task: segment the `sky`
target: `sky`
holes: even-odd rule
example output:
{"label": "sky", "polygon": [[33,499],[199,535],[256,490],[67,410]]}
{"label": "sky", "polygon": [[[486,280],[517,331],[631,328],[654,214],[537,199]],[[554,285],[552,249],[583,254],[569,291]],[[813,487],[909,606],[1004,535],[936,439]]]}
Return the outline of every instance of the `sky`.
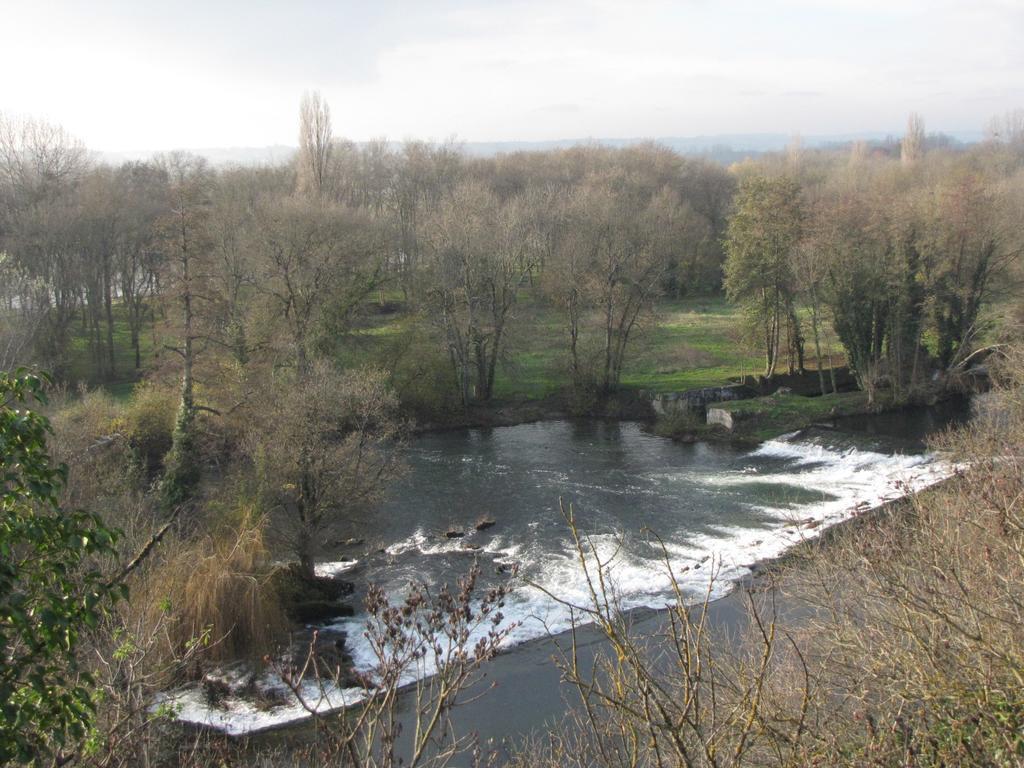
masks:
{"label": "sky", "polygon": [[484,141],[533,141],[572,138],[623,138],[768,133],[811,135],[901,131],[911,110],[922,114],[929,131],[978,131],[993,116],[1024,106],[1024,0],[559,0],[372,2],[137,0],[0,0],[0,111],[10,116],[32,116],[59,123],[96,151],[296,145],[298,107],[303,91],[317,88],[331,105],[335,135],[363,141],[370,138]]}

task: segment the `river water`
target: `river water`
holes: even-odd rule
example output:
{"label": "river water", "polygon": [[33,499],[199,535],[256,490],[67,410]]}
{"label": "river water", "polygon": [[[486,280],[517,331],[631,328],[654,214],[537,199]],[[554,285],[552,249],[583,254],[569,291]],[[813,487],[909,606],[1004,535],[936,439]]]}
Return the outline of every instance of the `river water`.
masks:
{"label": "river water", "polygon": [[[579,527],[608,566],[608,582],[623,608],[660,608],[672,601],[670,569],[683,589],[695,597],[724,595],[756,563],[779,555],[789,547],[850,516],[947,477],[953,468],[925,450],[924,436],[966,417],[963,407],[951,406],[846,420],[801,431],[749,448],[707,443],[682,444],[648,434],[636,423],[549,421],[517,426],[432,433],[416,437],[407,454],[408,473],[394,487],[372,525],[365,525],[363,545],[339,549],[320,566],[321,573],[343,573],[358,584],[378,583],[397,601],[414,580],[433,587],[453,582],[478,561],[484,587],[507,581],[514,566],[519,570],[503,612],[513,629],[504,645],[513,652],[499,664],[509,678],[516,676],[515,648],[570,627],[570,610],[559,600],[586,605],[588,590],[561,507],[573,509]],[[261,713],[239,705],[234,712],[216,713],[187,701],[183,717],[238,733],[304,717],[301,707]],[[375,659],[363,634],[365,617],[358,614],[330,627],[346,633],[356,667],[370,672]],[[510,705],[499,702],[494,724],[484,717],[478,724],[500,737]],[[527,715],[517,729],[541,722],[558,700]],[[326,710],[359,694],[352,690],[321,700]],[[481,518],[495,523],[484,531],[474,529]],[[449,539],[450,530],[464,535]]]}
{"label": "river water", "polygon": [[[507,578],[508,566],[517,565],[520,579],[503,612],[517,626],[507,642],[511,645],[569,627],[569,610],[544,592],[573,603],[587,603],[589,593],[561,508],[572,506],[580,530],[588,536],[600,560],[609,562],[610,583],[623,608],[660,607],[671,599],[672,577],[696,598],[708,592],[723,594],[757,562],[778,555],[793,544],[854,513],[932,483],[948,474],[950,467],[925,451],[924,436],[963,415],[963,409],[949,407],[854,419],[785,436],[749,450],[711,443],[681,444],[645,433],[638,424],[558,421],[430,434],[416,438],[408,454],[409,472],[392,493],[375,522],[369,542],[385,551],[341,566],[360,582],[375,582],[397,597],[413,581],[450,585],[478,558],[485,587]],[[357,664],[369,669],[373,659],[361,641],[361,616],[342,622]],[[493,527],[477,532],[473,525],[483,518],[494,521]],[[448,531],[465,532],[460,538],[447,538]]]}

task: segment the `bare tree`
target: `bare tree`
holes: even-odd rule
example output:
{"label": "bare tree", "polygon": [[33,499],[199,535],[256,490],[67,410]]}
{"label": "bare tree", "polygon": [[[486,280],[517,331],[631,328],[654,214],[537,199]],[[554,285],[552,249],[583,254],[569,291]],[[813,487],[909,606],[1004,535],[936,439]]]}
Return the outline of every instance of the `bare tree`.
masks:
{"label": "bare tree", "polygon": [[31,280],[9,254],[0,252],[0,324],[0,370],[12,370],[19,366],[27,365],[33,361],[33,345],[45,321],[44,315],[40,308],[32,304],[23,304],[24,297],[32,295],[37,289],[29,284]]}
{"label": "bare tree", "polygon": [[[310,762],[352,768],[443,768],[450,765],[494,765],[494,753],[485,756],[474,735],[459,732],[457,707],[477,700],[485,677],[483,665],[495,656],[518,623],[507,621],[501,610],[511,590],[510,582],[484,590],[479,583],[481,568],[475,561],[469,572],[454,585],[442,584],[438,589],[414,581],[398,600],[374,584],[369,587],[365,603],[368,615],[364,633],[374,660],[374,669],[363,677],[367,699],[344,716],[325,721]],[[328,661],[318,656],[314,640],[304,663],[282,671],[282,678],[309,713],[318,717],[317,700],[302,688],[304,682],[316,682],[312,688],[325,695],[324,679],[332,675]],[[419,679],[411,687],[407,681],[412,675]]]}
{"label": "bare tree", "polygon": [[650,311],[668,273],[680,256],[678,245],[688,225],[687,207],[682,205],[676,193],[666,186],[649,193],[629,177],[603,174],[589,177],[566,198],[561,216],[552,213],[545,242],[555,238],[544,279],[546,293],[565,314],[568,337],[568,366],[575,396],[606,397],[618,389],[631,337],[646,312]]}
{"label": "bare tree", "polygon": [[[827,275],[827,258],[824,252],[826,233],[817,231],[817,226],[827,226],[827,219],[812,214],[810,230],[794,251],[793,264],[797,287],[810,313],[811,326],[820,390],[822,396],[828,392],[823,365],[822,338],[824,326],[826,321],[823,300]],[[836,380],[830,348],[827,353],[831,387],[832,391],[836,392]]]}
{"label": "bare tree", "polygon": [[750,328],[756,335],[765,353],[765,377],[770,378],[775,375],[781,354],[781,340],[784,327],[792,328],[796,322],[793,307],[794,283],[792,255],[800,240],[803,222],[799,185],[791,178],[756,175],[743,180],[738,193],[735,212],[730,220],[726,242],[727,257],[725,287],[731,300],[743,305]]}
{"label": "bare tree", "polygon": [[117,264],[115,257],[118,242],[125,225],[125,212],[128,207],[127,191],[110,167],[93,169],[84,179],[79,190],[79,206],[80,212],[78,228],[81,246],[81,273],[84,293],[82,310],[88,331],[89,346],[92,353],[96,373],[100,379],[109,379],[116,375],[116,362],[114,338],[115,326],[113,312]]}
{"label": "bare tree", "polygon": [[1024,146],[1024,109],[1016,109],[994,117],[990,121],[986,129],[986,135],[988,140],[1016,147]]}
{"label": "bare tree", "polygon": [[958,362],[971,351],[971,346],[983,332],[982,307],[991,294],[996,276],[1004,272],[1010,263],[1019,260],[1022,250],[1013,230],[1002,225],[1007,217],[1002,212],[994,187],[978,174],[965,168],[959,168],[944,177],[929,196],[928,220],[922,240],[940,363],[945,367]]}
{"label": "bare tree", "polygon": [[256,181],[248,171],[236,170],[222,174],[212,201],[209,225],[211,252],[208,287],[212,303],[211,341],[228,352],[237,366],[246,366],[261,343],[251,337],[252,298],[256,292],[257,259],[253,258],[254,209],[257,192]]}
{"label": "bare tree", "polygon": [[901,163],[906,166],[912,165],[921,159],[925,150],[925,128],[923,119],[919,113],[911,112],[908,118],[906,132],[901,141],[900,148]]}
{"label": "bare tree", "polygon": [[136,163],[123,165],[118,172],[119,183],[126,189],[125,203],[122,213],[122,224],[115,247],[115,255],[121,301],[129,327],[132,347],[134,351],[134,366],[137,371],[142,367],[141,338],[144,325],[153,320],[153,300],[156,296],[158,276],[162,263],[162,249],[157,222],[168,205],[167,192],[167,174],[156,164]]}
{"label": "bare tree", "polygon": [[0,115],[0,250],[6,251],[13,260],[8,266],[22,277],[17,284],[28,292],[17,297],[15,311],[28,313],[36,330],[32,340],[34,360],[58,370],[64,361],[69,328],[82,301],[80,241],[76,229],[78,221],[76,190],[89,165],[84,146],[58,126],[35,120],[11,120]]}
{"label": "bare tree", "polygon": [[336,317],[350,313],[374,290],[381,276],[383,256],[383,242],[379,228],[364,213],[328,202],[288,199],[261,203],[255,213],[255,255],[258,261],[255,271],[260,291],[268,299],[271,317],[280,322],[288,338],[289,355],[300,372],[308,371],[313,357],[311,348],[316,331],[326,322],[328,311]]}
{"label": "bare tree", "polygon": [[304,93],[300,107],[299,150],[299,186],[307,195],[320,196],[325,194],[329,176],[332,147],[332,131],[329,105],[322,98],[318,91]]}
{"label": "bare tree", "polygon": [[[522,750],[512,766],[671,766],[731,768],[748,765],[799,765],[800,747],[808,739],[806,710],[811,682],[806,668],[781,668],[778,658],[786,647],[785,637],[777,631],[773,592],[766,601],[748,592],[747,624],[739,638],[727,639],[711,618],[711,601],[719,575],[712,561],[704,593],[682,584],[664,549],[664,568],[672,582],[673,598],[666,601],[664,623],[649,636],[638,631],[633,618],[623,607],[614,581],[614,557],[603,557],[590,537],[580,531],[572,508],[563,511],[573,537],[575,558],[586,585],[586,600],[576,603],[538,587],[571,612],[573,627],[566,641],[557,640],[555,660],[565,681],[578,692],[580,704],[551,735],[549,743],[535,750]],[[590,662],[578,635],[584,624],[593,624],[606,646]],[[778,691],[778,679],[786,679],[798,693],[782,703]]]}
{"label": "bare tree", "polygon": [[315,557],[327,537],[368,514],[380,500],[386,488],[400,470],[399,451],[405,428],[398,416],[398,402],[386,383],[386,375],[380,370],[357,370],[340,374],[323,361],[316,361],[302,374],[281,376],[267,392],[268,402],[256,410],[257,417],[248,442],[263,482],[265,500],[275,523],[272,529],[297,556],[302,575],[314,579]]}
{"label": "bare tree", "polygon": [[12,202],[16,207],[26,207],[52,196],[76,181],[89,164],[85,146],[59,126],[39,120],[13,120],[0,115],[0,172],[9,191],[15,193]]}
{"label": "bare tree", "polygon": [[389,199],[390,211],[397,237],[394,271],[398,274],[401,287],[406,298],[415,297],[420,286],[417,281],[425,235],[425,222],[435,215],[441,200],[451,193],[461,174],[462,157],[451,143],[434,146],[418,141],[405,141],[402,147],[400,160]]}
{"label": "bare tree", "polygon": [[485,401],[492,397],[497,364],[501,357],[507,327],[521,287],[537,264],[538,252],[535,235],[523,201],[516,199],[502,204],[491,191],[479,184],[468,182],[457,187],[451,197],[442,203],[432,226],[431,237],[432,260],[428,274],[429,287],[425,306],[443,330],[447,348],[458,382],[463,406],[474,398]]}

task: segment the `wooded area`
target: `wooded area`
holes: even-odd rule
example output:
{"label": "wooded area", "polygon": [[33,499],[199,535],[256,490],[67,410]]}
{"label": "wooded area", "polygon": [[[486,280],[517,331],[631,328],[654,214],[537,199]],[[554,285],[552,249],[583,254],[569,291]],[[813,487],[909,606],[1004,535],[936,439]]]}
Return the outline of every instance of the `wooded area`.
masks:
{"label": "wooded area", "polygon": [[[57,585],[77,599],[63,641],[48,633],[59,619],[15,605],[0,618],[17,627],[31,663],[50,652],[30,639],[38,631],[56,651],[54,678],[71,692],[50,710],[42,684],[23,702],[39,719],[0,730],[0,760],[48,753],[58,764],[98,754],[102,765],[131,764],[134,738],[168,717],[151,706],[155,692],[202,675],[198,660],[257,660],[276,649],[322,582],[314,567],[323,549],[370,523],[385,492],[403,472],[402,451],[416,425],[459,425],[525,397],[505,398],[547,341],[557,363],[531,392],[562,414],[614,418],[642,399],[638,382],[684,380],[692,354],[664,363],[666,317],[681,306],[725,306],[735,357],[701,351],[720,386],[731,376],[813,374],[820,396],[837,392],[834,369],[845,360],[871,405],[922,402],[955,388],[977,349],[1014,341],[1020,333],[1024,194],[1024,119],[1019,113],[995,120],[989,140],[968,146],[928,133],[914,114],[902,139],[777,153],[725,167],[648,142],[617,150],[598,145],[470,158],[453,143],[353,143],[335,136],[327,102],[313,92],[300,105],[298,153],[289,164],[215,168],[196,155],[172,153],[114,167],[96,161],[86,147],[57,126],[36,120],[0,119],[0,368],[52,371],[52,384],[23,370],[3,379],[5,445],[23,445],[5,453],[5,508],[21,510],[9,581],[34,578],[33,541],[61,549],[68,569],[96,568],[80,582]],[[433,631],[462,631],[476,605],[468,581],[462,593],[446,595]],[[377,594],[376,617],[389,632],[409,627],[407,615]],[[459,656],[458,676],[496,652],[504,631],[495,626],[475,657]],[[684,321],[695,334],[721,320],[696,310]],[[28,603],[56,587],[41,576],[25,594]],[[491,595],[478,619],[486,625],[503,595]],[[54,529],[33,529],[31,510],[41,510]],[[23,684],[5,668],[0,692]],[[131,600],[114,603],[130,574]],[[62,510],[83,509],[60,527]],[[67,651],[74,643],[89,649],[85,658]]]}
{"label": "wooded area", "polygon": [[[751,348],[764,356],[764,374],[805,368],[807,356],[822,360],[822,332],[834,327],[866,391],[888,376],[899,393],[913,389],[930,353],[946,369],[968,354],[986,330],[981,307],[1007,290],[1008,269],[1022,249],[1015,217],[1021,206],[1020,131],[1013,122],[986,144],[961,148],[927,135],[916,116],[903,142],[790,152],[725,168],[648,144],[617,150],[588,145],[564,151],[467,158],[453,145],[373,142],[359,146],[333,138],[328,106],[312,94],[301,108],[301,148],[293,165],[212,169],[199,157],[174,154],[114,168],[93,163],[86,148],[52,124],[6,120],[2,126],[3,366],[30,361],[72,384],[131,380],[154,367],[183,366],[186,389],[194,367],[231,365],[242,380],[287,368],[302,377],[316,357],[344,361],[345,334],[386,313],[407,317],[410,354],[425,371],[427,407],[442,410],[490,400],[503,367],[514,374],[523,296],[557,314],[562,329],[563,383],[583,403],[617,391],[637,328],[649,322],[658,300],[726,293],[743,310]],[[71,366],[75,345],[87,348],[88,368]],[[219,392],[208,391],[206,407],[231,407]],[[403,368],[411,363],[375,360],[381,367]],[[127,333],[132,361],[122,353]]]}

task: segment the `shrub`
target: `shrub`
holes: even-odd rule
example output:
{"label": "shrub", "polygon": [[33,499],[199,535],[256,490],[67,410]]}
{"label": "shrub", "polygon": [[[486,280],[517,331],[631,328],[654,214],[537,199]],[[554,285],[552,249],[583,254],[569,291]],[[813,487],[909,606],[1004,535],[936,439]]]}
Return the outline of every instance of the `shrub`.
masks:
{"label": "shrub", "polygon": [[461,409],[458,394],[458,389],[451,362],[441,349],[436,339],[421,331],[409,331],[403,340],[398,351],[389,362],[391,373],[391,383],[404,411],[418,418],[429,419]]}
{"label": "shrub", "polygon": [[247,657],[258,658],[274,650],[286,631],[288,625],[270,582],[272,570],[263,537],[263,519],[248,513],[237,528],[227,526],[196,541],[180,544],[177,551],[169,552],[161,565],[149,573],[144,587],[147,609],[155,612],[153,620],[157,621],[159,612],[169,611],[174,619],[167,633],[170,656],[181,656],[198,638],[209,644],[204,656],[212,660],[230,660]]}
{"label": "shrub", "polygon": [[89,390],[83,387],[74,395],[62,390],[50,398],[49,416],[55,433],[61,440],[55,448],[55,456],[66,459],[85,452],[93,446],[97,440],[118,431],[121,407],[104,389]]}
{"label": "shrub", "polygon": [[46,418],[24,406],[44,400],[42,378],[20,371],[13,375],[0,374],[0,474],[3,480],[0,513],[0,764],[12,761],[30,762],[53,753],[53,764],[63,764],[65,755],[85,736],[94,715],[89,676],[79,668],[77,649],[80,635],[99,621],[106,601],[116,592],[91,565],[92,559],[112,552],[115,535],[96,516],[60,507],[57,501],[66,475],[66,467],[53,465],[45,441],[52,431]]}
{"label": "shrub", "polygon": [[693,434],[706,432],[708,427],[706,419],[701,411],[696,411],[685,407],[671,411],[659,416],[653,428],[653,432],[659,436],[675,438],[684,438]]}
{"label": "shrub", "polygon": [[262,486],[262,501],[271,518],[274,536],[295,554],[308,581],[314,579],[314,562],[324,542],[346,530],[352,522],[368,515],[378,506],[389,483],[402,472],[401,454],[407,425],[399,417],[397,399],[388,385],[384,371],[367,368],[338,373],[320,361],[302,379],[281,378],[266,407],[261,408],[248,443]]}
{"label": "shrub", "polygon": [[102,511],[108,521],[112,519],[107,512],[108,500],[112,494],[123,488],[129,475],[126,471],[127,442],[120,433],[122,406],[102,390],[87,390],[83,388],[75,396],[61,391],[52,396],[49,412],[56,439],[52,442],[54,460],[68,463],[74,468],[69,474],[62,499],[64,503]]}
{"label": "shrub", "polygon": [[162,389],[151,383],[136,385],[133,395],[124,412],[122,424],[122,429],[140,462],[148,471],[158,468],[171,447],[177,409],[177,395],[171,391]]}

